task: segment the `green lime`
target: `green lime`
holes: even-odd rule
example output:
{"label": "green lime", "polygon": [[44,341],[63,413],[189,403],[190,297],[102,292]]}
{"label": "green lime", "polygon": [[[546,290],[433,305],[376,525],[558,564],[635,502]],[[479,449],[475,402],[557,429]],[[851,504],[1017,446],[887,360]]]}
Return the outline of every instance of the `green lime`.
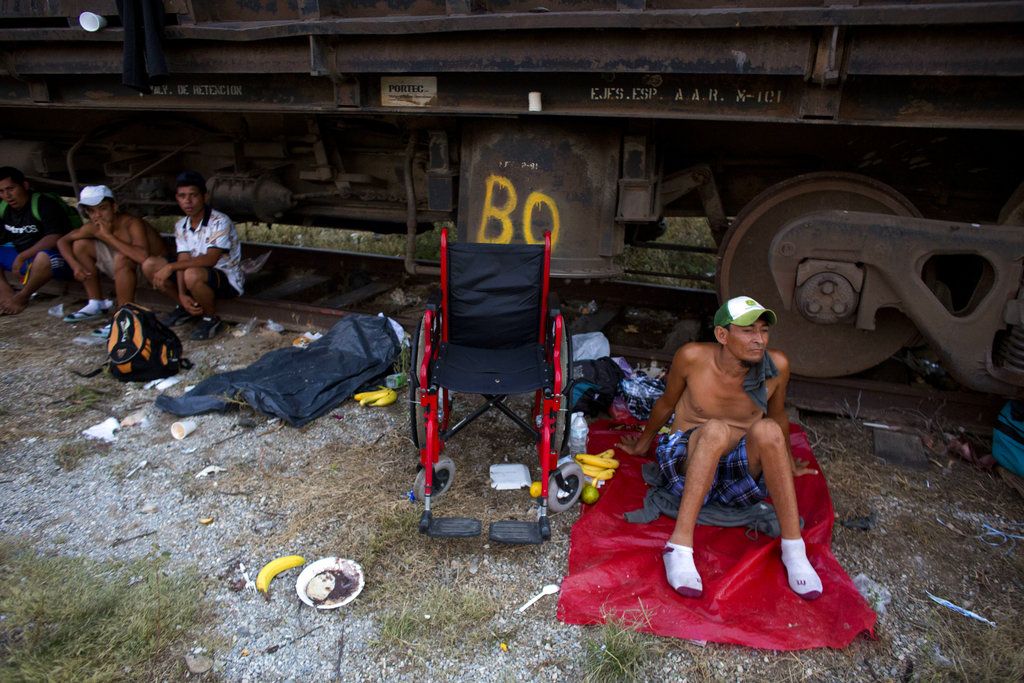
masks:
{"label": "green lime", "polygon": [[581,497],[582,501],[587,504],[591,504],[596,503],[600,496],[598,489],[592,485],[588,484],[583,487]]}

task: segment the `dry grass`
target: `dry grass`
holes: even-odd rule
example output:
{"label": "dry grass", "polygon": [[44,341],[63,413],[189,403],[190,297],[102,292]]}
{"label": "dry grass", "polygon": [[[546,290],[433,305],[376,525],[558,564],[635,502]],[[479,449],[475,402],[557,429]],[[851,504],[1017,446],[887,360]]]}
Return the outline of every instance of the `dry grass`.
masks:
{"label": "dry grass", "polygon": [[596,683],[603,683],[615,681],[629,681],[650,680],[649,676],[644,675],[645,669],[666,649],[660,640],[637,630],[638,624],[615,618],[609,617],[604,624],[590,631],[584,640],[584,681]]}
{"label": "dry grass", "polygon": [[373,646],[378,651],[406,651],[411,654],[429,656],[434,652],[471,647],[490,640],[495,636],[488,628],[488,624],[497,612],[493,598],[482,591],[454,586],[434,585],[420,592],[415,599],[403,603],[398,607],[385,610],[380,615],[380,634]]}
{"label": "dry grass", "polygon": [[76,469],[81,463],[86,458],[97,449],[94,445],[82,440],[77,440],[73,441],[65,441],[57,450],[55,456],[55,461],[60,468],[66,471],[70,471]]}
{"label": "dry grass", "polygon": [[168,574],[165,560],[151,557],[128,564],[102,564],[78,558],[37,556],[29,547],[6,540],[0,540],[0,614],[5,615],[0,625],[0,680],[18,681],[180,680],[183,673],[179,660],[186,640],[204,616],[199,605],[204,586],[189,574]]}

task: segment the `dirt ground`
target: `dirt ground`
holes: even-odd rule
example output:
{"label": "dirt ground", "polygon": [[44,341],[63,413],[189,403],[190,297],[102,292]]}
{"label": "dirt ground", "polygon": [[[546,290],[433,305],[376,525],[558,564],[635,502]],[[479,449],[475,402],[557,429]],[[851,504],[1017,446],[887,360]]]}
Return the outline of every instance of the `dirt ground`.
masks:
{"label": "dirt ground", "polygon": [[[579,509],[553,517],[552,540],[540,547],[494,547],[484,537],[450,542],[417,535],[419,508],[408,499],[417,457],[408,436],[407,404],[368,410],[349,400],[303,429],[292,429],[249,410],[201,416],[196,432],[181,442],[170,437],[172,418],[152,407],[158,391],[71,373],[98,365],[103,347],[76,346],[71,339],[89,331],[47,315],[48,306],[76,304],[68,297],[35,302],[24,315],[0,319],[0,537],[28,542],[42,555],[82,556],[117,563],[157,551],[172,559],[168,571],[195,570],[202,578],[208,619],[187,636],[170,679],[185,678],[183,655],[201,653],[214,661],[206,680],[421,680],[425,677],[453,680],[615,679],[601,656],[614,646],[608,630],[563,625],[555,619],[555,598],[546,598],[520,617],[514,607],[565,575],[569,534]],[[831,489],[838,521],[867,518],[868,531],[836,525],[832,550],[851,577],[863,573],[891,595],[872,638],[863,634],[844,651],[771,652],[642,636],[636,643],[637,662],[625,672],[638,680],[1024,680],[1024,548],[1010,537],[984,536],[986,526],[1024,536],[1024,499],[995,475],[944,456],[940,431],[924,433],[937,446],[927,470],[913,471],[886,464],[872,454],[871,430],[852,418],[794,414],[805,429]],[[503,417],[487,415],[461,434],[447,449],[459,468],[455,484],[444,503],[444,514],[473,516],[485,521],[531,518],[531,502],[525,492],[496,492],[488,487],[488,465],[499,461],[535,463],[532,447]],[[256,571],[265,561],[294,552],[312,558],[334,555],[353,558],[365,568],[366,588],[354,603],[333,613],[314,613],[294,599],[294,571],[275,580],[270,603],[237,590],[239,561]],[[295,333],[279,335],[257,328],[244,336],[225,335],[211,342],[184,342],[195,365],[169,393],[177,394],[209,374],[246,366],[268,351],[289,344]],[[81,431],[111,416],[120,419],[136,412],[144,424],[124,428],[109,446],[84,439]],[[926,591],[981,615],[996,625],[989,626],[931,602]],[[208,464],[226,468],[213,476],[195,477]]]}

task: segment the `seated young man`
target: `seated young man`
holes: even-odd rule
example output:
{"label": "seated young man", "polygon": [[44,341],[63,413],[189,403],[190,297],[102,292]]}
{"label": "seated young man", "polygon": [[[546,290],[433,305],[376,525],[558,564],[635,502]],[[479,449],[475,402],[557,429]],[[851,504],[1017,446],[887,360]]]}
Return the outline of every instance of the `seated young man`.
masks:
{"label": "seated young man", "polygon": [[[55,198],[32,191],[22,172],[14,167],[1,167],[0,172],[0,201],[4,202],[0,220],[0,314],[19,314],[26,308],[33,293],[53,278],[69,280],[73,275],[56,247],[58,238],[70,230],[71,226],[66,210]],[[21,277],[23,287],[16,294],[2,271],[9,271]]]}
{"label": "seated young man", "polygon": [[674,356],[663,396],[655,403],[649,421],[640,437],[625,437],[618,447],[634,455],[645,454],[661,428],[673,415],[672,433],[661,436],[656,451],[659,466],[681,498],[675,527],[662,553],[668,582],[682,596],[697,597],[702,594],[702,581],[693,557],[694,529],[701,507],[709,502],[738,507],[751,505],[771,495],[781,527],[781,553],[791,589],[805,600],[821,596],[822,582],[808,560],[801,532],[793,478],[805,474],[817,474],[802,461],[794,461],[789,448],[789,422],[784,405],[789,373],[788,359],[781,351],[767,350],[769,327],[777,321],[776,314],[745,295],[728,300],[717,312],[714,319],[716,343],[689,343],[680,348]]}
{"label": "seated young man", "polygon": [[231,219],[207,204],[209,198],[204,177],[193,171],[184,171],[176,180],[176,200],[185,216],[175,224],[176,260],[170,263],[159,257],[147,260],[142,269],[154,286],[179,304],[161,320],[169,326],[179,325],[198,316],[203,316],[190,337],[196,340],[211,339],[222,331],[223,325],[216,313],[216,300],[235,297],[243,293],[244,277],[240,267],[241,257],[239,236]]}
{"label": "seated young man", "polygon": [[89,299],[87,306],[63,318],[68,323],[87,321],[103,317],[106,313],[99,280],[100,271],[114,281],[118,306],[134,301],[139,270],[147,259],[165,256],[165,246],[158,232],[146,221],[120,211],[112,192],[106,185],[84,187],[80,193],[79,206],[85,208],[89,222],[58,239],[57,246],[77,280],[83,283]]}

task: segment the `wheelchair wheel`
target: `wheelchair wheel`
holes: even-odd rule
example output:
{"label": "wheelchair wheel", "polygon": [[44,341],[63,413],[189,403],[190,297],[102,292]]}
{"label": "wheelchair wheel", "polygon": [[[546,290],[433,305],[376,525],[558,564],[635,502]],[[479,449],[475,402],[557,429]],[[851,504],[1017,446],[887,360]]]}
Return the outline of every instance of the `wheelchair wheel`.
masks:
{"label": "wheelchair wheel", "polygon": [[552,436],[552,448],[560,458],[568,442],[569,422],[567,418],[571,411],[569,403],[571,399],[571,388],[572,358],[571,337],[567,332],[567,328],[563,324],[561,334],[561,347],[562,351],[560,364],[563,388],[562,395],[562,405],[557,415]]}
{"label": "wheelchair wheel", "polygon": [[[432,500],[436,501],[448,491],[454,479],[455,473],[455,464],[451,459],[445,458],[439,460],[434,469]],[[421,468],[416,476],[413,489],[415,497],[418,501],[423,501],[425,497],[425,470]]]}
{"label": "wheelchair wheel", "polygon": [[[563,512],[576,504],[581,494],[585,482],[581,467],[575,462],[566,462],[558,467],[558,469],[550,474],[548,488],[548,509],[553,513]],[[560,472],[564,484],[559,487],[556,476]]]}
{"label": "wheelchair wheel", "polygon": [[425,352],[426,341],[428,337],[429,331],[425,329],[426,315],[414,331],[412,339],[412,358],[413,364],[410,368],[409,377],[410,423],[412,439],[417,449],[424,448],[426,441],[425,429],[426,425],[423,407],[420,402],[419,372]]}

